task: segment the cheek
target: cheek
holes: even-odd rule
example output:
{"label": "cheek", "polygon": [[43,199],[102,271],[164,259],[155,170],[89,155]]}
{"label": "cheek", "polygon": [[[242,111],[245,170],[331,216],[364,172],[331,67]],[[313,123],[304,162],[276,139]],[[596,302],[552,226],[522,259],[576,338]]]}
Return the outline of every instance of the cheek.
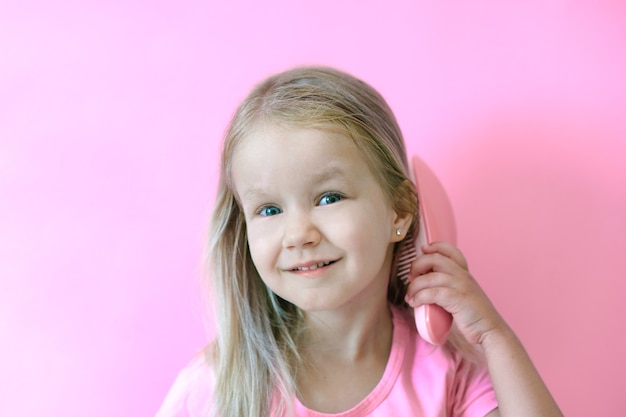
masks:
{"label": "cheek", "polygon": [[331,228],[333,237],[336,243],[346,250],[356,254],[360,254],[361,261],[371,261],[375,263],[379,262],[386,254],[390,243],[390,227],[387,223],[384,218],[375,219],[368,214],[362,215],[358,214],[337,223]]}
{"label": "cheek", "polygon": [[389,248],[394,246],[391,238],[393,231],[393,226],[391,217],[387,211],[378,211],[376,219],[370,218],[366,225],[362,225],[358,232],[360,237],[354,244],[358,246],[358,250],[366,257],[365,261],[372,267],[377,267],[385,261],[386,257],[391,256]]}
{"label": "cheek", "polygon": [[269,269],[273,267],[276,257],[277,252],[275,243],[271,233],[258,231],[253,229],[248,231],[248,245],[253,263],[261,275]]}
{"label": "cheek", "polygon": [[355,252],[359,253],[362,262],[370,267],[375,267],[383,263],[387,255],[388,255],[391,244],[380,231],[376,231],[369,229],[365,235],[362,234],[360,239],[355,240],[353,248]]}
{"label": "cheek", "polygon": [[373,240],[381,244],[386,246],[390,241],[392,226],[392,214],[387,210],[373,205],[360,210],[348,212],[337,218],[331,229],[338,235],[342,235],[345,240],[352,240],[354,245],[366,244]]}

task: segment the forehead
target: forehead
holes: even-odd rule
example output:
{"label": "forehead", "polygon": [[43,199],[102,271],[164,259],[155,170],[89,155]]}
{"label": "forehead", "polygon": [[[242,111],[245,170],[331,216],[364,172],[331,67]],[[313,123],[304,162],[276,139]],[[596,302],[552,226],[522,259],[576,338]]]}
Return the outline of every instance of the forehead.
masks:
{"label": "forehead", "polygon": [[235,187],[239,189],[243,183],[260,183],[274,181],[284,182],[293,179],[340,176],[373,176],[371,168],[353,139],[346,134],[335,130],[274,127],[265,126],[255,130],[241,139],[234,150],[231,163],[231,176]]}
{"label": "forehead", "polygon": [[351,159],[351,157],[362,158],[362,153],[352,137],[338,129],[289,127],[270,125],[262,125],[253,129],[239,140],[233,151],[232,161],[237,162],[240,158],[255,159],[264,159],[269,162],[272,158],[288,155],[295,157],[303,152],[318,153],[325,153],[328,159]]}

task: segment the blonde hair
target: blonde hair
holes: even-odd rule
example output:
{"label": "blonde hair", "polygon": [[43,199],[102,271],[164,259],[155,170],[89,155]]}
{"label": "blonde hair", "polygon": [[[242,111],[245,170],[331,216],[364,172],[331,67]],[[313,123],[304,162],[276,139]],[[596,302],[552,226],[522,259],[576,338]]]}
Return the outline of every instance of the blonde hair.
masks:
{"label": "blonde hair", "polygon": [[[231,161],[235,148],[253,130],[266,125],[296,128],[316,128],[340,131],[353,140],[363,154],[396,212],[416,215],[418,208],[415,188],[409,179],[409,170],[403,137],[392,111],[379,93],[361,80],[338,70],[322,67],[299,67],[270,77],[254,88],[237,109],[226,132],[223,146],[218,193],[211,224],[208,260],[211,266],[218,330],[209,358],[216,372],[213,413],[222,417],[282,415],[289,411],[292,396],[296,393],[295,376],[300,363],[299,349],[303,316],[296,306],[280,298],[265,286],[252,261],[248,246],[244,216],[234,190],[231,174]],[[390,277],[388,297],[392,304],[404,305],[405,284],[395,277]],[[417,222],[414,217],[409,235],[413,234]]]}

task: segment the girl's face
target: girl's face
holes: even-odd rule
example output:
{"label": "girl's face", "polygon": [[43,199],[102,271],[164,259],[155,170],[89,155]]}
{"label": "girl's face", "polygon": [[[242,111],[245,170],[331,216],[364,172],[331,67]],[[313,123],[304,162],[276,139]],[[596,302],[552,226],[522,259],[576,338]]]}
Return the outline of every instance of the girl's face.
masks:
{"label": "girl's face", "polygon": [[306,311],[317,311],[347,308],[386,298],[389,273],[392,259],[393,243],[401,239],[395,232],[400,227],[405,233],[410,221],[407,216],[401,217],[394,212],[379,183],[357,147],[350,138],[342,134],[322,130],[304,129],[284,129],[272,127],[258,130],[243,139],[234,152],[232,170],[235,191],[243,207],[246,221],[249,246],[253,261],[263,281],[275,293]]}

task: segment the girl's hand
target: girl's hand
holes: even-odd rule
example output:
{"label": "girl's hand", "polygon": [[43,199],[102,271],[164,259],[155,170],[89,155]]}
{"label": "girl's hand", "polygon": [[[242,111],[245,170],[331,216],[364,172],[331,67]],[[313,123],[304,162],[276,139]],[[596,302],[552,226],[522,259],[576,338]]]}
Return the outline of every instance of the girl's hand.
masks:
{"label": "girl's hand", "polygon": [[460,331],[469,342],[482,344],[490,333],[499,330],[505,330],[507,326],[476,281],[469,272],[467,262],[462,253],[453,245],[443,242],[436,242],[422,248],[424,255],[413,262],[409,278],[410,282],[407,289],[407,294],[405,299],[409,305],[416,308],[424,304],[437,304],[452,314],[456,325]]}
{"label": "girl's hand", "polygon": [[467,262],[462,254],[456,247],[444,242],[437,242],[422,248],[424,255],[413,262],[409,277],[411,281],[408,286],[406,300],[414,308],[424,304],[438,304],[453,315],[454,321],[459,330],[470,343],[478,343],[483,347],[490,375],[498,401],[499,407],[490,414],[496,416],[546,416],[562,417],[562,414],[521,343],[499,314],[468,270]]}

